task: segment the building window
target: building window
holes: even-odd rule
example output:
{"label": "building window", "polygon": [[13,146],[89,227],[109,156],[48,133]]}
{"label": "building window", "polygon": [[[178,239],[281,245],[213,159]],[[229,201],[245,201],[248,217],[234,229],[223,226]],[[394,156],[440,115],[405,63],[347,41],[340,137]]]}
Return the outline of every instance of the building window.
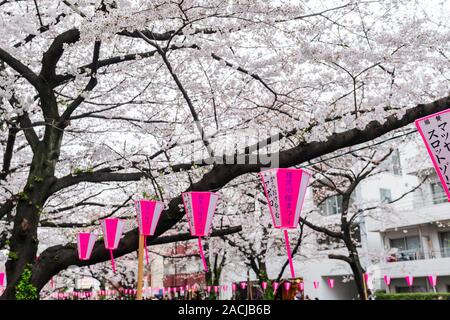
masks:
{"label": "building window", "polygon": [[446,231],[448,232],[443,232],[439,233],[440,242],[441,248],[441,253],[442,257],[450,257],[450,231]]}
{"label": "building window", "polygon": [[322,205],[321,206],[322,215],[328,216],[340,214],[342,213],[342,196],[340,195],[335,195],[337,196],[332,196],[326,199]]}
{"label": "building window", "polygon": [[390,247],[398,250],[391,256],[393,257],[389,257],[389,261],[405,261],[423,259],[423,254],[421,249],[420,240],[419,236],[409,236],[411,237],[406,237],[394,239],[390,239]]}
{"label": "building window", "polygon": [[435,182],[430,184],[431,188],[431,192],[433,203],[434,204],[444,203],[447,202],[447,197],[443,188],[440,182]]}
{"label": "building window", "polygon": [[380,200],[383,202],[390,202],[392,201],[391,190],[389,189],[380,188],[379,190],[380,192]]}
{"label": "building window", "polygon": [[392,154],[391,157],[391,169],[394,175],[402,175],[402,171],[400,159],[400,154],[398,149],[395,149]]}

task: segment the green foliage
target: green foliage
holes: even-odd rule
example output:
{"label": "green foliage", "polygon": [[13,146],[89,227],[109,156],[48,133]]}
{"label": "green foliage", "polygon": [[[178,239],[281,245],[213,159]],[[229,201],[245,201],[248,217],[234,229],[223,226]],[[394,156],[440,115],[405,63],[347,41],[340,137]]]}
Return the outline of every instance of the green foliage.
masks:
{"label": "green foliage", "polygon": [[144,191],[142,194],[143,199],[152,200],[159,200],[157,196],[155,195],[151,195]]}
{"label": "green foliage", "polygon": [[90,167],[86,169],[79,168],[75,168],[73,171],[73,174],[76,175],[78,175],[84,173],[93,173],[93,168]]}
{"label": "green foliage", "polygon": [[15,296],[17,300],[38,300],[39,297],[37,288],[32,284],[31,283],[31,279],[32,275],[31,266],[29,263],[25,268],[22,274],[18,283],[15,288],[16,292]]}
{"label": "green foliage", "polygon": [[431,293],[433,292],[427,293],[392,293],[379,292],[375,293],[376,300],[441,300],[439,299],[446,300],[450,300],[450,293]]}
{"label": "green foliage", "polygon": [[[267,286],[267,288],[264,292],[263,296],[263,300],[274,300],[275,298],[275,296],[273,290],[273,282],[275,281],[268,281]],[[267,281],[267,273],[265,277]]]}
{"label": "green foliage", "polygon": [[8,254],[8,258],[12,260],[18,260],[19,257],[17,253],[13,251],[10,251]]}
{"label": "green foliage", "polygon": [[38,176],[34,176],[33,178],[36,183],[39,183],[43,181],[44,179],[43,178]]}
{"label": "green foliage", "polygon": [[21,192],[17,194],[18,199],[21,201],[28,201],[29,199],[28,195],[24,192]]}

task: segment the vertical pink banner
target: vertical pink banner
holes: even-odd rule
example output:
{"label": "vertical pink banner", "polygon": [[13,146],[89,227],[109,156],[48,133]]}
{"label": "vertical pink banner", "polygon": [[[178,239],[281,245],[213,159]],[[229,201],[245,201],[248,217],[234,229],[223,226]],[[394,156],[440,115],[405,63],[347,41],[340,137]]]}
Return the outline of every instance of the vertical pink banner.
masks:
{"label": "vertical pink banner", "polygon": [[391,277],[387,275],[384,275],[384,284],[385,282],[386,286],[389,286],[391,282]]}
{"label": "vertical pink banner", "polygon": [[318,289],[319,287],[319,282],[317,281],[313,281],[313,285],[315,289]]}
{"label": "vertical pink banner", "polygon": [[416,126],[424,142],[428,152],[448,199],[450,202],[450,190],[449,192],[450,184],[450,109],[436,113],[422,118],[415,121]]}

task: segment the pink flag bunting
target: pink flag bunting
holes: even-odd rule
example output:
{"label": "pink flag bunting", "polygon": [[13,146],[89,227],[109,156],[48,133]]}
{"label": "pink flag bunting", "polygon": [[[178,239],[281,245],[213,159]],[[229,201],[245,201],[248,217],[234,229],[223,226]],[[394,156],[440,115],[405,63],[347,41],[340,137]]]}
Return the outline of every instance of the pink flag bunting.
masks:
{"label": "pink flag bunting", "polygon": [[186,192],[182,194],[182,198],[189,225],[191,235],[198,237],[198,244],[200,253],[205,271],[208,271],[208,269],[202,245],[201,237],[208,236],[211,230],[213,217],[219,197],[218,193],[208,192]]}
{"label": "pink flag bunting", "polygon": [[292,278],[295,278],[295,272],[292,259],[288,234],[286,229],[293,229],[297,228],[298,223],[306,192],[311,174],[303,169],[297,169],[278,168],[261,171],[260,174],[266,197],[268,201],[269,209],[272,219],[275,228],[283,229],[286,248]]}
{"label": "pink flag bunting", "polygon": [[160,201],[147,200],[143,199],[141,200],[135,201],[135,206],[138,224],[139,231],[140,235],[144,236],[145,251],[146,257],[146,261],[147,265],[149,264],[148,251],[146,243],[146,237],[154,235],[161,213],[164,208],[164,203]]}
{"label": "pink flag bunting", "polygon": [[285,291],[289,292],[291,285],[292,284],[288,281],[284,282],[284,287]]}
{"label": "pink flag bunting", "polygon": [[334,287],[335,280],[330,278],[326,281],[328,282],[328,285],[332,290]]}
{"label": "pink flag bunting", "polygon": [[110,251],[110,255],[112,267],[114,273],[116,271],[113,253],[113,250],[117,249],[122,235],[125,224],[124,221],[117,218],[107,218],[102,221],[103,233],[105,248]]}
{"label": "pink flag bunting", "polygon": [[272,281],[272,286],[275,294],[275,292],[276,292],[279,286],[279,283],[274,281],[273,283]]}
{"label": "pink flag bunting", "polygon": [[364,275],[363,275],[365,283],[368,283],[369,279],[369,274],[368,273],[364,273]]}
{"label": "pink flag bunting", "polygon": [[433,288],[436,287],[437,283],[437,276],[433,275],[429,275],[428,278],[428,280],[430,284]]}
{"label": "pink flag bunting", "polygon": [[387,275],[384,275],[384,281],[387,287],[388,286],[389,286],[391,282],[391,277]]}
{"label": "pink flag bunting", "polygon": [[408,285],[408,286],[412,286],[413,284],[413,280],[414,280],[413,276],[409,275],[405,277],[406,281]]}
{"label": "pink flag bunting", "polygon": [[267,288],[267,284],[268,286],[267,282],[263,281],[261,284],[263,290],[265,291]]}
{"label": "pink flag bunting", "polygon": [[313,284],[315,289],[318,289],[319,287],[319,282],[318,281],[314,281]]}

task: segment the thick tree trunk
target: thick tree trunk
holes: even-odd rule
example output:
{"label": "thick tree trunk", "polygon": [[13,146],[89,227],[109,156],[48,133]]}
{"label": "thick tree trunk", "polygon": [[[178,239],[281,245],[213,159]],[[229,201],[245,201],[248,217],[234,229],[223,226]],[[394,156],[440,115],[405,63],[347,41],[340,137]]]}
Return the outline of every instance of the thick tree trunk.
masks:
{"label": "thick tree trunk", "polygon": [[[16,299],[16,287],[20,280],[25,269],[30,269],[35,262],[39,243],[37,231],[38,229],[41,211],[48,197],[48,190],[56,180],[54,175],[56,163],[60,153],[60,146],[62,137],[61,133],[55,134],[53,128],[50,133],[47,130],[43,141],[38,143],[35,147],[27,182],[23,190],[19,195],[19,199],[16,209],[16,214],[14,220],[14,225],[10,242],[10,250],[9,257],[6,264],[7,286],[1,299]],[[39,287],[37,294],[41,291]]]}
{"label": "thick tree trunk", "polygon": [[353,273],[356,290],[359,296],[359,299],[364,300],[366,295],[365,292],[364,279],[363,275],[365,271],[362,266],[360,261],[359,256],[355,243],[354,243],[351,235],[350,226],[346,225],[344,229],[343,238],[349,254],[347,263],[348,262]]}

